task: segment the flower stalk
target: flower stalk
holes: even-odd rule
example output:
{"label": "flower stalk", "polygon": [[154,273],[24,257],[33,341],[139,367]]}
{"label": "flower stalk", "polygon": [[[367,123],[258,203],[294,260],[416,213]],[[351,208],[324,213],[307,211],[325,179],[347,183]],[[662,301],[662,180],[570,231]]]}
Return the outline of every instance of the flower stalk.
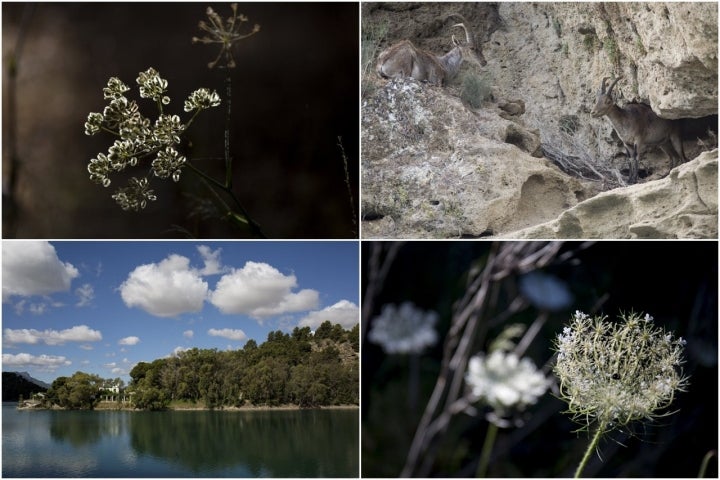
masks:
{"label": "flower stalk", "polygon": [[477,478],[484,478],[486,475],[490,460],[491,454],[498,431],[498,426],[493,422],[489,422],[488,427],[482,449],[480,459],[477,470],[476,475]]}
{"label": "flower stalk", "polygon": [[673,402],[676,391],[685,391],[688,384],[688,378],[683,375],[682,369],[685,340],[674,338],[673,334],[655,326],[651,316],[632,313],[620,315],[618,322],[609,322],[602,316],[593,318],[577,310],[570,323],[556,339],[557,360],[554,370],[559,379],[560,397],[568,403],[568,412],[576,422],[583,424],[582,430],[590,431],[593,425],[597,425],[594,436],[576,472],[576,478],[580,475],[602,436],[615,429],[620,429],[635,421],[649,420],[672,414],[663,411]]}
{"label": "flower stalk", "polygon": [[575,472],[574,478],[579,478],[587,463],[592,453],[597,447],[601,436],[605,433],[606,425],[601,423],[598,427],[594,436],[591,442],[586,450],[584,455]]}

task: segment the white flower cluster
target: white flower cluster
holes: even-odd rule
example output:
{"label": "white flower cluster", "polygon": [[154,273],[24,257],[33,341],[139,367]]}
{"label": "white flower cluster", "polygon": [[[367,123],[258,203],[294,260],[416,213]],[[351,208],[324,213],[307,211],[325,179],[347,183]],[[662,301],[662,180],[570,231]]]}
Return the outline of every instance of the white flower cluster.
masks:
{"label": "white flower cluster", "polygon": [[682,355],[685,342],[682,338],[675,340],[672,334],[654,326],[652,316],[634,314],[622,315],[619,322],[609,323],[605,317],[592,318],[579,311],[574,314],[571,322],[557,338],[556,347],[558,355],[555,371],[560,380],[560,392],[575,419],[585,422],[598,421],[607,428],[625,425],[634,420],[649,419],[658,416],[658,412],[672,403],[675,391],[683,391],[687,385],[687,378],[682,375]]}
{"label": "white flower cluster", "polygon": [[373,320],[372,327],[367,337],[371,342],[381,345],[388,354],[396,354],[419,353],[429,346],[433,345],[437,342],[438,336],[434,327],[438,319],[438,314],[432,311],[426,312],[419,309],[410,302],[405,302],[398,307],[394,305],[385,305],[380,315]]}
{"label": "white flower cluster", "polygon": [[[85,124],[85,133],[92,136],[102,130],[119,137],[109,149],[107,154],[100,153],[88,163],[88,170],[91,181],[107,187],[111,184],[110,175],[138,165],[142,159],[158,155],[151,162],[150,171],[159,178],[172,178],[175,182],[179,181],[182,167],[186,164],[186,159],[176,149],[182,135],[194,118],[193,116],[187,124],[182,124],[179,115],[162,114],[162,107],[171,101],[165,94],[168,84],[155,69],[149,68],[144,72],[140,72],[137,80],[142,98],[149,98],[157,102],[160,113],[154,124],[140,113],[138,103],[125,97],[125,93],[131,89],[119,79],[112,76],[103,90],[103,97],[110,102],[101,113],[91,112]],[[149,178],[131,177],[128,187],[119,189],[111,196],[125,210],[139,210],[145,208],[148,202],[157,199],[149,188]],[[194,111],[196,116],[201,110],[219,105],[221,100],[216,92],[201,88],[193,92],[185,103],[185,111]]]}
{"label": "white flower cluster", "polygon": [[529,358],[519,359],[517,355],[499,350],[495,350],[486,357],[482,354],[475,356],[470,359],[465,379],[466,383],[472,390],[473,396],[491,406],[497,411],[502,412],[512,408],[521,408],[536,403],[539,397],[544,394],[551,383],[535,366]]}

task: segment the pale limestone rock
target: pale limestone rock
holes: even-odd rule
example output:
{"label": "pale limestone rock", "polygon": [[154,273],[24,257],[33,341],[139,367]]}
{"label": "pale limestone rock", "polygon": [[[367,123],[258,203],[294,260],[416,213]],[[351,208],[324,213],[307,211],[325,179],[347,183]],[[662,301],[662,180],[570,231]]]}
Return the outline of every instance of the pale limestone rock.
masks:
{"label": "pale limestone rock", "polygon": [[718,158],[717,149],[702,154],[696,159],[673,169],[671,173],[663,179],[604,192],[578,204],[564,212],[555,220],[522,230],[501,235],[508,238],[609,238],[620,239],[643,238],[667,239],[678,238],[717,238],[718,218],[718,178],[717,174]]}

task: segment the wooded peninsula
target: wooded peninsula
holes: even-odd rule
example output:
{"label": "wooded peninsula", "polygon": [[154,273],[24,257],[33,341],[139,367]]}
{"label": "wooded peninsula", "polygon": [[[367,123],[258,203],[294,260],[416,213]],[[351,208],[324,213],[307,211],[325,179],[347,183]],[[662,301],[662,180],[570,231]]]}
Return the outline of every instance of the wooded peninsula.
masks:
{"label": "wooded peninsula", "polygon": [[296,328],[288,334],[278,330],[269,333],[266,341],[259,345],[253,340],[248,340],[242,349],[223,351],[195,348],[149,362],[139,362],[129,373],[131,380],[126,388],[120,379],[105,379],[93,374],[78,372],[69,377],[58,377],[44,394],[34,397],[36,408],[86,409],[105,408],[119,408],[151,410],[204,408],[208,409],[267,408],[273,407],[302,408],[359,405],[359,325],[349,331],[325,321],[314,333],[309,327]]}

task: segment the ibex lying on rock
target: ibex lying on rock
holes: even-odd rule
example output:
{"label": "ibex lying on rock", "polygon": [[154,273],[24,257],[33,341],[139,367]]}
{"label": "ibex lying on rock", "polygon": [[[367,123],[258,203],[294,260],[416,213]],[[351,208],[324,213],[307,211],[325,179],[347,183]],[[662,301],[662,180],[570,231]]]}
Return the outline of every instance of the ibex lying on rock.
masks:
{"label": "ibex lying on rock", "polygon": [[389,47],[379,54],[377,64],[377,71],[380,76],[386,78],[411,77],[419,81],[426,81],[435,85],[442,85],[456,74],[465,59],[482,67],[487,63],[480,48],[475,44],[465,24],[459,22],[452,27],[462,27],[465,32],[466,40],[463,44],[452,35],[452,41],[454,48],[444,55],[440,56],[418,48],[408,40],[401,41]]}
{"label": "ibex lying on rock", "polygon": [[592,117],[600,117],[606,115],[611,121],[614,128],[624,145],[630,160],[630,183],[636,183],[638,179],[638,167],[640,153],[645,145],[657,145],[670,157],[671,163],[670,169],[681,163],[686,161],[678,122],[658,117],[649,106],[642,104],[628,104],[623,109],[614,104],[611,94],[614,86],[623,76],[616,78],[606,92],[605,88],[608,77],[603,78],[600,90],[597,95],[596,104],[591,113]]}

